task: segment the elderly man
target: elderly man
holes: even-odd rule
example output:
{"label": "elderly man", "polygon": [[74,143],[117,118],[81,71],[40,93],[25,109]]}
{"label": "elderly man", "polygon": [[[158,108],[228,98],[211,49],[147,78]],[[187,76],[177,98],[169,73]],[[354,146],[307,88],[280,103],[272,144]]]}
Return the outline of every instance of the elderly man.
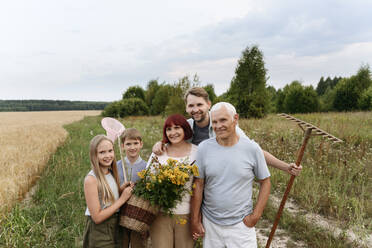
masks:
{"label": "elderly man", "polygon": [[[196,164],[198,165],[200,176],[195,179],[195,187],[191,203],[191,232],[194,239],[203,236],[203,248],[234,247],[257,247],[255,226],[262,214],[270,193],[270,174],[266,164],[263,152],[257,143],[244,136],[239,136],[236,130],[238,119],[234,106],[228,103],[220,102],[213,106],[211,110],[212,127],[217,137],[204,141],[199,144]],[[253,209],[252,194],[252,184],[255,177],[260,185],[259,195],[255,206]],[[203,220],[201,221],[200,208],[202,212]]]}

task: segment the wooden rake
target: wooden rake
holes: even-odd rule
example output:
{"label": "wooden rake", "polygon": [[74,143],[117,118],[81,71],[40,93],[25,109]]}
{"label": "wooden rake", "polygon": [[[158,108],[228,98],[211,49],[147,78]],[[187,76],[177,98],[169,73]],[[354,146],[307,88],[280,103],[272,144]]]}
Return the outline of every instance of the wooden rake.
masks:
{"label": "wooden rake", "polygon": [[[311,124],[298,119],[287,114],[282,113],[277,115],[297,123],[304,132],[304,136],[303,140],[302,145],[298,154],[296,162],[296,165],[299,166],[303,157],[306,146],[311,135],[319,135],[324,137],[329,140],[333,143],[343,142],[343,141],[332,135],[315,126]],[[283,197],[272,228],[268,239],[266,244],[266,248],[269,248],[274,235],[282,213],[285,203],[287,199],[295,178],[296,176],[292,175],[287,185],[287,187]]]}

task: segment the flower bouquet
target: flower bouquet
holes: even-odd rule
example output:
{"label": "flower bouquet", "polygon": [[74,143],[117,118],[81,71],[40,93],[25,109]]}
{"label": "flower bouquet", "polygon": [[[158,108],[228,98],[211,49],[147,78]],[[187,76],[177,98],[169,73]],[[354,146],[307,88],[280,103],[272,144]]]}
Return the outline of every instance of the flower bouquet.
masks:
{"label": "flower bouquet", "polygon": [[165,164],[160,164],[156,156],[154,156],[151,161],[150,165],[144,170],[138,173],[140,180],[138,180],[134,189],[132,196],[124,206],[121,212],[120,225],[132,230],[139,232],[144,232],[148,230],[151,224],[160,210],[167,214],[172,215],[172,209],[181,201],[184,194],[192,194],[191,190],[187,189],[184,185],[194,176],[198,176],[199,175],[197,166],[186,162],[186,161],[181,162],[173,159],[168,159]]}

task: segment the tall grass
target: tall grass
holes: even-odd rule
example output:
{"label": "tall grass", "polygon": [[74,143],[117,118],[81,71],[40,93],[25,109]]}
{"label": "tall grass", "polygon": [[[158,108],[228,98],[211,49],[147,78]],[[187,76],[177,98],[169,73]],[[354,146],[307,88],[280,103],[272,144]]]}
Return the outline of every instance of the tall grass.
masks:
{"label": "tall grass", "polygon": [[22,198],[29,188],[38,178],[49,158],[64,141],[67,136],[67,131],[61,127],[65,124],[82,119],[84,115],[97,115],[99,111],[48,111],[43,112],[0,112],[0,145],[1,149],[0,160],[0,211],[11,207],[13,202]]}
{"label": "tall grass", "polygon": [[[295,115],[295,117],[311,123],[332,134],[342,139],[344,143],[333,144],[322,137],[312,137],[306,149],[302,163],[303,171],[296,180],[291,195],[302,208],[311,212],[334,218],[342,222],[343,228],[353,228],[357,230],[367,230],[372,231],[372,131],[372,112],[361,112],[359,113],[339,113],[317,114]],[[272,115],[263,120],[240,120],[240,126],[266,150],[284,161],[295,161],[298,149],[302,143],[303,133],[294,123],[279,117]],[[275,191],[282,193],[290,176],[275,169],[271,169],[272,177],[272,184]]]}

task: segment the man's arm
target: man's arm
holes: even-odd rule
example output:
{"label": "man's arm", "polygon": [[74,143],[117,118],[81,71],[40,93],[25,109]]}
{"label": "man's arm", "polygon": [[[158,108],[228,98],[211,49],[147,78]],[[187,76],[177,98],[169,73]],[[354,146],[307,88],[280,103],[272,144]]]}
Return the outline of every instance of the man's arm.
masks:
{"label": "man's arm", "polygon": [[285,162],[278,159],[268,152],[264,150],[263,151],[266,162],[268,165],[273,167],[284,171],[292,175],[298,176],[300,173],[302,169],[302,167],[301,165],[297,166],[293,163],[289,164]]}
{"label": "man's arm", "polygon": [[166,145],[160,141],[159,141],[155,143],[152,149],[152,152],[158,156],[164,155],[163,154],[166,150]]}
{"label": "man's arm", "polygon": [[199,237],[205,236],[204,235],[205,231],[200,218],[201,214],[200,210],[202,202],[203,197],[204,183],[204,179],[196,178],[194,180],[195,188],[193,189],[193,193],[191,198],[190,209],[190,223],[191,233],[193,237],[194,241],[195,240]]}
{"label": "man's arm", "polygon": [[260,185],[260,188],[258,197],[257,202],[252,214],[246,216],[243,220],[244,224],[249,227],[254,227],[260,218],[263,212],[270,194],[270,190],[271,186],[270,177],[264,179],[259,181]]}
{"label": "man's arm", "polygon": [[[302,169],[302,167],[301,165],[297,166],[293,163],[289,164],[285,162],[278,159],[268,152],[264,150],[263,149],[265,160],[268,165],[273,167],[284,171],[292,175],[298,176],[300,173]],[[243,130],[236,126],[236,130],[237,134],[241,137],[247,137]]]}

